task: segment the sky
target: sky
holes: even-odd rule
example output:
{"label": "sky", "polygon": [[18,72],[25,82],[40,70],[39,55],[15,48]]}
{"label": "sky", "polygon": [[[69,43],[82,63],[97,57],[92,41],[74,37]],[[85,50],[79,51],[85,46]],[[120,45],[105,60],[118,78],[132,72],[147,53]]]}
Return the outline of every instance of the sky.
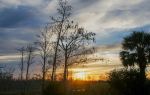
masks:
{"label": "sky", "polygon": [[[79,25],[83,27],[88,31],[96,33],[96,46],[98,49],[97,55],[98,55],[108,60],[108,62],[99,62],[88,64],[84,67],[85,71],[89,72],[93,72],[97,74],[121,67],[121,63],[119,59],[119,53],[121,50],[121,43],[124,37],[128,35],[133,31],[143,31],[150,32],[150,8],[149,3],[150,5],[150,0],[69,0],[69,1],[73,8],[72,12],[72,19],[79,23]],[[0,0],[0,44],[1,42],[0,49],[0,64],[9,64],[9,66],[15,65],[19,63],[19,56],[16,49],[22,46],[24,46],[28,43],[32,43],[36,40],[36,36],[45,24],[50,21],[50,16],[55,16],[58,2],[57,0]],[[80,67],[76,68],[80,70]]]}

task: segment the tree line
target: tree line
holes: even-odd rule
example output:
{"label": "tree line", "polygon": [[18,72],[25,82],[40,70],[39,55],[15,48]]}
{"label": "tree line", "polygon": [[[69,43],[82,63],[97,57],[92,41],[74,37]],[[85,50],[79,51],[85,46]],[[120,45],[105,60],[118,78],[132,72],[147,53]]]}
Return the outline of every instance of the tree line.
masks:
{"label": "tree line", "polygon": [[[63,67],[63,80],[66,81],[68,80],[68,75],[69,71],[68,70],[70,66],[74,65],[88,62],[90,60],[96,60],[94,59],[87,59],[88,55],[94,53],[94,48],[91,47],[91,44],[95,42],[95,33],[86,31],[86,29],[85,29],[79,25],[76,21],[72,20],[71,16],[72,12],[72,7],[67,0],[59,0],[57,11],[56,15],[51,17],[51,21],[47,23],[37,36],[37,40],[35,42],[24,47],[19,48],[18,50],[20,53],[21,57],[20,68],[19,66],[20,72],[20,79],[23,80],[23,74],[25,71],[25,80],[29,80],[29,74],[30,66],[34,63],[36,63],[36,57],[37,55],[39,59],[38,60],[40,64],[41,62],[42,72],[42,90],[44,90],[45,84],[45,80],[48,73],[47,73],[51,68],[51,81],[55,81],[56,79],[56,72],[58,67],[61,66]],[[26,70],[23,69],[27,68],[26,69]]]}

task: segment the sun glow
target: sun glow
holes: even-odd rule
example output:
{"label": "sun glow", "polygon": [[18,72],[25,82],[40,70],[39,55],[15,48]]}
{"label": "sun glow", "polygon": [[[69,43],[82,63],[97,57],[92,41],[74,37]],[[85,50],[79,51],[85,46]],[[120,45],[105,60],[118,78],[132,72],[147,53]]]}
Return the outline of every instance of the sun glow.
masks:
{"label": "sun glow", "polygon": [[84,71],[80,72],[74,73],[73,78],[75,80],[85,80],[87,75],[86,72],[82,72]]}

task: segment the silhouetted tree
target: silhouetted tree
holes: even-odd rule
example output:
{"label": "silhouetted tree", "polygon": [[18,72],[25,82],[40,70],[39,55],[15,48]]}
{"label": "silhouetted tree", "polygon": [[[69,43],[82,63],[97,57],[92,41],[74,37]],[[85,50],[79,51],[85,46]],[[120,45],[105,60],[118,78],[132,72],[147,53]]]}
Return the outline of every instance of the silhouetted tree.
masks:
{"label": "silhouetted tree", "polygon": [[56,65],[57,61],[58,51],[58,47],[60,46],[58,46],[60,42],[60,38],[63,33],[62,34],[64,27],[64,23],[68,22],[71,12],[71,6],[69,5],[67,0],[59,0],[59,6],[57,10],[58,10],[58,15],[54,17],[52,17],[52,22],[53,20],[52,24],[53,22],[53,31],[56,35],[55,34],[56,38],[56,44],[54,46],[55,51],[54,51],[53,66],[51,79],[54,80],[55,80],[55,75],[57,63]]}
{"label": "silhouetted tree", "polygon": [[13,78],[13,74],[15,70],[15,68],[10,66],[8,66],[4,65],[6,66],[1,66],[0,69],[0,80],[12,80]]}
{"label": "silhouetted tree", "polygon": [[122,46],[124,50],[121,53],[120,51],[120,56],[123,64],[125,67],[132,66],[134,66],[136,63],[139,67],[140,71],[140,80],[142,88],[140,88],[144,90],[143,88],[145,81],[146,78],[145,71],[147,65],[150,61],[150,33],[142,32],[134,31],[136,32],[134,32],[130,35],[124,38],[124,40],[122,44]]}
{"label": "silhouetted tree", "polygon": [[26,48],[22,47],[19,49],[18,50],[21,54],[21,63],[19,64],[20,74],[20,80],[24,79],[23,78],[24,65],[24,61],[25,49]]}
{"label": "silhouetted tree", "polygon": [[[94,40],[94,37],[92,36],[96,35],[94,33],[85,31],[83,28],[79,28],[77,24],[73,24],[75,23],[71,20],[70,19],[72,7],[71,4],[70,6],[67,0],[59,0],[59,6],[57,10],[58,10],[58,15],[56,17],[52,17],[52,31],[56,39],[54,47],[54,54],[53,65],[52,76],[52,80],[56,79],[55,78],[55,74],[57,65],[59,62],[60,64],[58,56],[60,56],[64,57],[64,62],[62,62],[63,58],[61,61],[61,63],[64,63],[64,80],[68,79],[67,78],[68,67],[70,64],[75,62],[69,62],[68,59],[70,59],[72,57],[81,55],[81,51],[83,55],[83,48],[85,48],[85,43],[86,45],[88,41],[93,40]],[[59,55],[57,54],[60,53]]]}
{"label": "silhouetted tree", "polygon": [[26,80],[30,79],[29,78],[29,71],[31,64],[32,64],[34,63],[33,58],[35,57],[34,54],[35,47],[34,49],[33,45],[29,44],[26,49],[27,55],[27,61],[26,74]]}
{"label": "silhouetted tree", "polygon": [[138,65],[140,69],[141,77],[142,78],[145,80],[146,76],[145,78],[145,70],[146,66],[150,61],[150,34],[145,32],[133,32],[132,34],[124,38],[124,40],[122,44],[124,51],[120,52],[120,56],[124,66],[134,66],[134,64],[137,64]]}
{"label": "silhouetted tree", "polygon": [[46,74],[49,68],[50,68],[50,63],[49,65],[50,60],[50,56],[51,52],[49,52],[53,50],[52,49],[50,41],[51,36],[51,32],[49,32],[49,28],[48,25],[46,25],[43,31],[41,31],[40,35],[37,35],[38,39],[38,42],[37,40],[36,44],[38,47],[39,53],[40,51],[41,62],[40,62],[42,65],[42,92],[43,92],[45,84],[45,80]]}
{"label": "silhouetted tree", "polygon": [[143,95],[143,93],[140,93],[140,89],[141,90],[139,86],[140,85],[139,80],[140,80],[139,76],[140,76],[139,70],[135,69],[129,69],[131,70],[125,69],[122,69],[118,70],[114,70],[109,73],[109,78],[108,83],[110,84],[111,88],[110,92],[113,93],[114,93],[114,95],[117,95],[115,94],[119,95]]}
{"label": "silhouetted tree", "polygon": [[[67,80],[68,72],[68,66],[72,65],[77,62],[77,59],[79,62],[77,63],[83,63],[81,62],[86,61],[86,57],[85,57],[88,52],[88,50],[86,48],[89,44],[91,40],[94,41],[94,39],[95,33],[85,31],[83,28],[79,28],[77,24],[75,24],[74,26],[73,21],[69,22],[64,24],[65,28],[63,30],[63,35],[61,35],[60,40],[59,46],[60,46],[63,53],[62,53],[64,57],[64,80]],[[78,58],[76,59],[73,57],[76,57],[79,56],[82,58]],[[79,61],[78,59],[80,59],[80,61]],[[76,62],[72,62],[75,61],[76,61]],[[83,54],[84,56],[82,56]]]}
{"label": "silhouetted tree", "polygon": [[23,77],[24,71],[24,67],[25,63],[24,65],[24,60],[26,49],[24,47],[20,47],[22,48],[17,49],[20,53],[21,54],[20,58],[21,60],[19,61],[21,61],[19,65],[20,74],[19,78],[22,82],[20,85],[21,90],[20,94],[21,92],[21,95],[25,94],[24,93],[25,87],[23,86],[25,86],[23,82]]}

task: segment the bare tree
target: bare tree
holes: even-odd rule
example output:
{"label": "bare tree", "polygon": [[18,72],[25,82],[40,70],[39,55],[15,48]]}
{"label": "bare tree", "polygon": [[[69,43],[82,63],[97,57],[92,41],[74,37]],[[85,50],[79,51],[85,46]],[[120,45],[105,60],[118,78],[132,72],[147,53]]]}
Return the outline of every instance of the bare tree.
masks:
{"label": "bare tree", "polygon": [[29,71],[31,64],[35,63],[33,61],[34,56],[34,52],[35,48],[30,44],[29,44],[26,49],[27,55],[27,61],[26,74],[26,80],[30,79],[29,78]]}
{"label": "bare tree", "polygon": [[50,52],[52,49],[50,40],[51,34],[51,32],[49,32],[49,28],[47,24],[42,32],[41,30],[40,36],[39,34],[38,36],[37,34],[38,40],[36,43],[37,46],[38,44],[38,49],[40,53],[41,61],[40,63],[42,64],[42,92],[43,92],[45,84],[45,80],[46,74],[50,66],[49,61],[50,63],[50,56],[51,52]]}
{"label": "bare tree", "polygon": [[[91,50],[92,49],[87,49],[88,45],[89,47],[90,42],[92,42],[96,39],[94,39],[95,33],[85,31],[83,28],[79,28],[78,25],[73,23],[73,21],[72,21],[70,22],[69,22],[64,25],[66,27],[64,28],[63,29],[63,35],[61,35],[60,40],[60,41],[59,45],[63,53],[64,57],[64,81],[68,80],[67,79],[68,73],[68,66],[74,64],[72,63],[76,63],[77,61],[77,59],[79,63],[86,62],[87,60],[86,56]],[[75,59],[74,57],[79,57]],[[73,60],[76,61],[76,62],[73,62]]]}
{"label": "bare tree", "polygon": [[9,66],[3,65],[5,66],[1,66],[0,69],[0,81],[1,79],[8,80],[12,80],[13,78],[13,73],[15,72],[15,68],[11,66]]}
{"label": "bare tree", "polygon": [[24,55],[25,51],[25,49],[26,48],[22,47],[19,49],[17,50],[21,53],[21,57],[20,60],[21,58],[21,63],[19,64],[20,74],[20,80],[24,79],[23,78],[24,66],[24,57],[25,53]]}
{"label": "bare tree", "polygon": [[51,79],[54,80],[55,80],[56,64],[57,66],[56,62],[57,64],[57,59],[58,49],[60,41],[60,38],[62,34],[64,26],[64,23],[68,22],[68,18],[69,19],[71,13],[71,9],[72,9],[70,5],[69,5],[67,0],[59,0],[59,8],[57,9],[58,11],[58,16],[56,17],[52,17],[53,25],[53,32],[55,32],[56,36],[56,41],[54,54],[53,61],[53,66]]}
{"label": "bare tree", "polygon": [[[59,61],[58,54],[60,51],[62,54],[63,57],[64,55],[64,80],[68,79],[67,78],[68,66],[70,64],[75,62],[71,62],[71,60],[68,61],[68,59],[75,57],[73,56],[78,56],[82,54],[82,57],[84,52],[85,54],[85,49],[86,43],[88,46],[88,42],[91,40],[94,40],[95,33],[85,31],[83,28],[79,28],[77,24],[74,24],[74,22],[70,20],[72,7],[69,4],[67,0],[59,0],[59,8],[57,9],[58,11],[58,16],[56,17],[52,17],[52,31],[55,35],[56,41],[54,47],[54,51],[53,66],[51,79],[53,80],[55,79],[55,75],[56,69],[58,63],[57,62]],[[61,55],[60,53],[59,56]],[[81,58],[80,61],[81,63]],[[83,59],[82,60],[83,62]],[[85,62],[85,59],[84,60]],[[62,61],[61,62],[62,64]]]}

